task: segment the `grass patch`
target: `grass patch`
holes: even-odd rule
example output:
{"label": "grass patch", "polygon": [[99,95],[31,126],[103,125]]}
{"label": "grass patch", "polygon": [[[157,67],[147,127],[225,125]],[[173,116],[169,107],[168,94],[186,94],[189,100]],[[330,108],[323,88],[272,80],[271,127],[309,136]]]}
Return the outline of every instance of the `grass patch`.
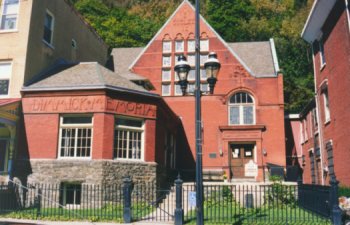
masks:
{"label": "grass patch", "polygon": [[[325,225],[331,225],[331,222],[329,220],[297,207],[292,207],[286,206],[279,208],[271,208],[266,206],[258,207],[260,208],[249,209],[242,207],[235,203],[234,204],[228,205],[224,207],[217,206],[207,207],[204,208],[204,220],[205,224],[253,224],[285,224],[288,222],[289,225],[296,224]],[[193,210],[188,212],[185,216],[185,220],[187,224],[196,224],[196,219],[195,210]]]}

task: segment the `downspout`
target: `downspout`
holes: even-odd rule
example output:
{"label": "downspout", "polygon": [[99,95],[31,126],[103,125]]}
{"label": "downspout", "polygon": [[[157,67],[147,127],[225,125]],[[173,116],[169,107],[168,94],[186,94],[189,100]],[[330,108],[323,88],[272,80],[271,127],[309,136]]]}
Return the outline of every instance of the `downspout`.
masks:
{"label": "downspout", "polygon": [[[324,172],[323,153],[324,146],[323,141],[323,129],[321,129],[322,124],[321,121],[319,103],[318,92],[317,88],[316,77],[317,74],[316,73],[315,58],[314,53],[313,43],[311,43],[312,50],[312,54],[314,73],[314,79],[315,97],[315,103],[317,120],[318,124],[317,128],[319,136],[319,140],[320,153],[321,167],[322,185],[326,184],[325,183],[324,178]],[[314,136],[314,141],[315,139],[315,134]]]}
{"label": "downspout", "polygon": [[347,16],[348,23],[349,33],[350,31],[350,19],[349,4],[349,0],[345,0],[345,8]]}

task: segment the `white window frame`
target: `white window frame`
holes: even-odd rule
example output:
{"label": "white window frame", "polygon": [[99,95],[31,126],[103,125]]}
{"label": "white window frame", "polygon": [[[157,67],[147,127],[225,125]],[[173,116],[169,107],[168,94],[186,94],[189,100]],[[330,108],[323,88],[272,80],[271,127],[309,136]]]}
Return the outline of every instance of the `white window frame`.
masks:
{"label": "white window frame", "polygon": [[208,54],[200,54],[200,65],[203,66],[204,64],[208,59]]}
{"label": "white window frame", "polygon": [[193,95],[195,93],[195,89],[196,87],[195,83],[191,82],[189,84],[188,82],[187,89],[188,90],[186,90],[189,95]]}
{"label": "white window frame", "polygon": [[188,74],[188,78],[187,76],[188,81],[195,81],[196,77],[196,70],[193,68],[191,68]]}
{"label": "white window frame", "polygon": [[[82,202],[82,184],[77,182],[68,182],[66,183],[62,183],[62,191],[63,191],[62,201],[63,207],[64,205],[67,209],[74,208],[72,209],[79,208]],[[68,188],[66,187],[69,185],[80,185],[80,202],[78,205],[76,202],[76,190],[74,190],[74,203],[72,204],[67,204],[67,192]]]}
{"label": "white window frame", "polygon": [[[79,114],[81,115],[64,115],[60,116],[59,138],[58,142],[58,159],[74,159],[72,160],[81,159],[91,159],[92,157],[93,143],[93,129],[94,119],[92,115],[83,115]],[[91,135],[90,140],[91,138],[90,148],[90,152],[89,156],[77,156],[78,130],[78,129],[82,128],[90,128],[91,130]],[[74,156],[61,156],[62,134],[62,130],[67,128],[76,129],[75,134],[74,141],[75,139],[74,150]],[[73,124],[63,124],[63,119],[66,117],[78,117],[76,118],[83,117],[91,117],[91,123]]]}
{"label": "white window frame", "polygon": [[187,52],[189,52],[194,53],[195,51],[195,39],[190,39],[188,40],[187,41]]}
{"label": "white window frame", "polygon": [[[175,52],[178,53],[184,52],[184,40],[182,39],[178,39],[180,40],[175,40]],[[181,48],[178,48],[179,47]]]}
{"label": "white window frame", "polygon": [[321,67],[321,71],[326,64],[326,61],[324,47],[324,43],[322,38],[321,37],[318,43],[319,43],[320,61],[320,65],[321,66],[320,69]]}
{"label": "white window frame", "polygon": [[[170,96],[171,94],[171,84],[169,83],[162,83],[162,96]],[[165,88],[164,90],[163,86],[169,86],[169,92],[165,92]]]}
{"label": "white window frame", "polygon": [[209,52],[209,39],[201,39],[200,42],[200,51],[203,52]]}
{"label": "white window frame", "polygon": [[18,31],[18,26],[19,14],[20,4],[20,0],[18,0],[17,7],[17,14],[12,14],[15,15],[16,15],[16,23],[13,29],[1,29],[2,23],[2,18],[4,14],[5,6],[5,0],[2,0],[1,4],[0,19],[0,33],[7,32],[14,32]]}
{"label": "white window frame", "polygon": [[[43,39],[42,39],[44,43],[48,45],[49,47],[53,48],[54,34],[55,22],[55,18],[54,14],[47,9],[45,13],[44,22],[44,32]],[[49,42],[44,38],[45,32],[45,23],[46,15],[50,15],[52,17],[52,21],[50,29],[51,33],[51,38]]]}
{"label": "white window frame", "polygon": [[330,115],[329,98],[328,87],[326,88],[322,91],[323,101],[324,115],[325,123],[326,123],[330,122],[331,118],[330,120]]}
{"label": "white window frame", "polygon": [[[229,125],[240,126],[251,125],[255,125],[256,123],[256,117],[255,104],[255,100],[253,96],[247,92],[243,91],[240,91],[235,93],[229,98],[228,109],[228,121]],[[230,99],[237,94],[239,94],[240,93],[245,93],[252,98],[253,103],[230,103]],[[244,107],[246,106],[252,106],[253,122],[254,123],[249,124],[245,124],[244,121]],[[239,109],[239,124],[237,124],[231,123],[230,117],[231,113],[231,107],[238,107]]]}
{"label": "white window frame", "polygon": [[[163,55],[162,60],[162,66],[166,68],[170,68],[172,65],[172,59],[171,55]],[[168,60],[169,64],[166,63]]]}
{"label": "white window frame", "polygon": [[163,40],[162,47],[163,54],[164,53],[171,53],[172,51],[172,41],[170,40]]}
{"label": "white window frame", "polygon": [[[208,83],[201,83],[200,86],[200,90],[205,93],[205,92],[209,92],[210,91],[209,88],[210,90],[209,85]],[[204,91],[203,89],[204,85],[208,86],[207,87]]]}
{"label": "white window frame", "polygon": [[162,72],[162,81],[165,82],[170,82],[171,80],[171,70],[169,69],[163,69]]}
{"label": "white window frame", "polygon": [[182,92],[180,84],[175,84],[174,88],[174,92],[176,93],[173,93],[177,96],[181,96],[182,94]]}
{"label": "white window frame", "polygon": [[5,75],[0,74],[0,80],[6,80],[10,81],[8,83],[8,90],[7,94],[0,94],[0,98],[5,98],[9,97],[10,89],[11,79],[13,72],[13,61],[0,61],[0,65],[9,64],[9,72],[10,70],[9,74],[5,74]]}
{"label": "white window frame", "polygon": [[[129,117],[115,117],[116,121],[119,119],[123,119],[137,121],[143,122],[142,123],[141,127],[128,126],[124,125],[117,125],[115,122],[114,127],[114,133],[115,131],[114,139],[114,143],[116,143],[117,142],[116,137],[116,133],[118,130],[130,132],[134,131],[139,132],[141,132],[141,147],[140,152],[141,150],[140,159],[130,158],[118,158],[117,148],[114,144],[113,152],[115,155],[114,160],[131,161],[144,161],[145,149],[145,121],[142,119],[133,118]],[[127,147],[129,144],[129,138],[128,136]]]}
{"label": "white window frame", "polygon": [[190,65],[191,66],[195,66],[195,54],[188,54],[187,57],[188,62]]}

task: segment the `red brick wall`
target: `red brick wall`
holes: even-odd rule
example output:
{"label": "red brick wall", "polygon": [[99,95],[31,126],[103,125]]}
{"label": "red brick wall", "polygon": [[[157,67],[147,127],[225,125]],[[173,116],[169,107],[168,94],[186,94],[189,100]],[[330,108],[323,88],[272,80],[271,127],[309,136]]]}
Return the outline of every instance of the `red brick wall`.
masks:
{"label": "red brick wall", "polygon": [[29,152],[29,157],[32,159],[53,159],[57,157],[58,142],[59,128],[59,114],[24,114],[24,120],[27,140]]}
{"label": "red brick wall", "polygon": [[[87,113],[93,117],[92,159],[113,159],[115,118],[120,112],[113,113],[114,106],[108,107],[104,102],[104,96],[85,93],[73,93],[66,92],[53,94],[47,93],[29,95],[24,95],[22,100],[23,104],[24,121],[29,155],[29,159],[54,159],[58,157],[59,121],[61,115],[70,114],[82,114]],[[150,118],[143,118],[143,111],[138,110],[130,112],[130,117],[135,117],[135,113],[142,113],[136,117],[145,119],[144,142],[144,160],[148,162],[157,162],[163,165],[164,157],[164,134],[169,131],[175,134],[177,126],[178,120],[173,113],[167,109],[162,109],[167,105],[161,104],[157,113],[150,113],[148,117],[155,115],[159,116],[158,120]],[[155,111],[160,103],[159,99],[150,99],[139,97],[135,100],[135,96],[131,95],[124,96],[118,95],[121,102],[135,102],[149,106],[155,107]],[[74,99],[75,104],[82,102],[86,103],[89,100],[99,102],[95,106],[86,110],[86,106],[69,108],[70,98]],[[80,99],[85,99],[88,95],[90,99],[82,101]],[[64,100],[64,105],[56,105]],[[156,132],[157,128],[159,137],[156,139]],[[124,112],[122,116],[126,116],[128,112]],[[170,114],[164,115],[168,110]],[[135,109],[130,106],[129,109]],[[156,158],[156,155],[161,157]]]}
{"label": "red brick wall", "polygon": [[[228,126],[228,103],[229,99],[235,92],[242,91],[247,91],[254,97],[256,109],[256,124],[265,126],[267,130],[264,130],[259,138],[252,138],[251,134],[257,131],[252,129],[241,136],[239,141],[244,142],[256,142],[257,146],[257,160],[261,159],[261,150],[265,148],[268,153],[262,161],[285,166],[285,154],[283,88],[283,79],[282,75],[271,78],[256,78],[249,74],[247,70],[239,62],[230,51],[224,42],[201,20],[201,35],[207,35],[209,40],[209,50],[216,52],[221,63],[221,68],[213,96],[202,96],[203,145],[203,164],[205,169],[214,169],[227,167],[229,162],[228,152],[229,144],[238,139],[223,140],[219,126]],[[181,34],[184,39],[193,38],[194,24],[194,12],[186,3],[159,33],[132,67],[132,71],[148,78],[156,88],[155,92],[161,95],[161,89],[162,79],[161,75],[162,67],[162,43],[164,38],[169,38],[173,40]],[[189,146],[192,152],[193,159],[195,156],[195,105],[194,96],[173,96],[164,98],[174,112],[179,115],[183,124]],[[171,95],[174,95],[174,74],[173,67],[176,61],[175,46],[173,45],[172,59],[171,80],[172,86]],[[209,153],[216,153],[216,158],[209,158]],[[185,161],[181,161],[181,167],[186,167]],[[187,42],[185,42],[185,54],[187,54]],[[219,155],[221,151],[224,155]]]}
{"label": "red brick wall", "polygon": [[[350,57],[350,37],[347,17],[345,9],[344,1],[338,1],[326,22],[323,28],[324,38],[324,49],[326,60],[326,65],[321,70],[320,63],[320,54],[318,49],[314,49],[314,58],[317,93],[320,103],[322,127],[324,134],[324,146],[329,140],[333,141],[335,173],[341,184],[350,186],[350,173],[349,175],[350,166],[347,159],[350,159],[350,153],[349,149],[350,143],[349,135],[350,119],[350,94],[349,90],[350,84],[350,65],[349,61]],[[330,109],[330,115],[331,121],[325,125],[324,106],[323,97],[321,94],[321,84],[327,80]],[[326,150],[323,154],[326,155]]]}

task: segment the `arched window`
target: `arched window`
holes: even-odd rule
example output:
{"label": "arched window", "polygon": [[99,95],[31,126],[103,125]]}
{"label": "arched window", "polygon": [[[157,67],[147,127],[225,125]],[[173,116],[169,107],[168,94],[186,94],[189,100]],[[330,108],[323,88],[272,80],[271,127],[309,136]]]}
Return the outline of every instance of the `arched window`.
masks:
{"label": "arched window", "polygon": [[239,92],[231,96],[229,103],[229,124],[232,125],[239,125],[254,124],[255,122],[255,114],[254,101],[253,97],[249,94],[245,92]]}

